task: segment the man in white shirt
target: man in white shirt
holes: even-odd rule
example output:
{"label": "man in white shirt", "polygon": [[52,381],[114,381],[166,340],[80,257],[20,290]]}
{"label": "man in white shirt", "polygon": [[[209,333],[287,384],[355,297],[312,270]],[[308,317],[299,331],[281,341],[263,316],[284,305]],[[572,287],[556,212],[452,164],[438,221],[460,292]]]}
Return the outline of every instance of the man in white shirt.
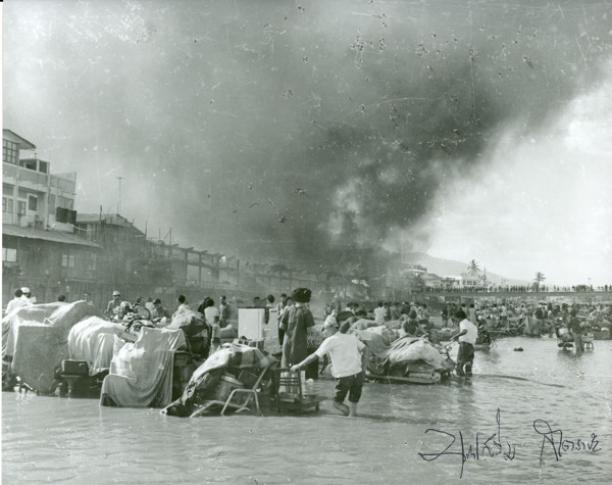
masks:
{"label": "man in white shirt", "polygon": [[472,373],[472,367],[474,356],[474,346],[478,337],[478,330],[475,324],[468,320],[465,312],[461,308],[456,315],[456,319],[459,320],[459,333],[453,336],[452,339],[458,339],[459,343],[459,349],[456,369],[457,375],[471,377]]}
{"label": "man in white shirt", "polygon": [[375,322],[379,325],[383,325],[385,321],[386,311],[387,313],[386,307],[385,309],[384,304],[381,300],[381,302],[378,302],[378,306],[374,309],[374,318]]}
{"label": "man in white shirt", "polygon": [[22,296],[23,294],[21,289],[17,289],[14,293],[14,298],[9,301],[5,311],[5,315],[9,314],[16,309],[21,307],[28,306],[28,302],[24,300]]}
{"label": "man in white shirt", "polygon": [[[357,415],[357,404],[360,399],[364,381],[363,362],[363,353],[366,347],[356,336],[347,333],[355,319],[353,312],[343,311],[338,314],[337,319],[339,323],[339,331],[324,340],[316,351],[298,364],[291,367],[292,372],[296,372],[318,359],[323,359],[324,355],[329,355],[332,365],[332,374],[336,379],[336,389],[333,406],[345,415],[352,417]],[[348,393],[350,408],[343,403]]]}

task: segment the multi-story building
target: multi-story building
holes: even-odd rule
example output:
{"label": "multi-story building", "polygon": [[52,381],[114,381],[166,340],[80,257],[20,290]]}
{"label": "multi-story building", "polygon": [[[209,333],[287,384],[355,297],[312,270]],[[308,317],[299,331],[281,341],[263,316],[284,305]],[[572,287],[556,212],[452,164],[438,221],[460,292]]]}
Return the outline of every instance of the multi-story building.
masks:
{"label": "multi-story building", "polygon": [[37,158],[35,153],[26,158],[21,155],[28,154],[37,148],[34,144],[10,130],[4,128],[3,133],[3,223],[25,227],[41,229],[51,229],[64,232],[73,232],[73,226],[75,221],[74,200],[76,184],[76,173],[60,174],[50,174],[50,162]]}
{"label": "multi-story building", "polygon": [[50,174],[50,162],[38,159],[32,152],[36,149],[34,144],[10,130],[3,129],[3,214],[2,237],[3,259],[3,301],[10,299],[12,291],[18,286],[29,286],[40,301],[54,300],[58,293],[64,293],[67,297],[78,298],[80,292],[89,290],[96,278],[98,245],[74,236],[74,224],[76,216],[74,209],[76,174]]}

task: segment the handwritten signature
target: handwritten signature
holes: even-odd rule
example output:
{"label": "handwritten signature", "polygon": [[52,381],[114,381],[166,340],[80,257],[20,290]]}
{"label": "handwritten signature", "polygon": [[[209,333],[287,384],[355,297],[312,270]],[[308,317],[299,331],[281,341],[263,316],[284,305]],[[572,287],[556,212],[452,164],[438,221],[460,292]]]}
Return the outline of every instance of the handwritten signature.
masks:
{"label": "handwritten signature", "polygon": [[533,428],[535,432],[543,437],[540,452],[540,465],[543,464],[544,451],[548,443],[553,452],[556,461],[560,460],[563,454],[570,452],[576,452],[585,451],[593,453],[600,451],[599,444],[596,433],[591,433],[590,440],[574,439],[576,440],[565,439],[563,436],[563,431],[560,429],[553,430],[550,424],[546,421],[542,419],[537,419],[533,421]]}
{"label": "handwritten signature", "polygon": [[[465,465],[469,460],[476,461],[486,458],[501,458],[505,461],[513,461],[517,456],[516,452],[518,445],[511,440],[502,436],[501,412],[498,407],[496,414],[496,431],[490,434],[477,432],[470,441],[466,439],[462,431],[458,429],[457,434],[434,428],[425,429],[425,434],[434,433],[448,440],[445,448],[439,452],[417,453],[424,461],[432,462],[444,456],[458,456],[461,462],[459,478],[463,477]],[[535,419],[532,425],[535,432],[543,438],[540,449],[540,466],[542,466],[545,449],[550,448],[557,462],[563,455],[570,452],[585,452],[596,453],[600,450],[596,432],[592,433],[590,440],[572,439],[564,438],[562,430],[552,428],[548,422],[542,419]]]}
{"label": "handwritten signature", "polygon": [[515,459],[516,455],[516,445],[507,440],[502,440],[501,427],[501,410],[497,409],[496,417],[497,431],[489,435],[478,432],[474,435],[474,440],[466,445],[462,431],[458,430],[459,440],[459,451],[449,451],[458,439],[455,434],[433,428],[425,429],[425,433],[433,432],[447,437],[451,440],[443,451],[435,453],[417,453],[424,461],[434,461],[445,455],[452,455],[461,457],[461,465],[459,477],[462,478],[465,464],[469,459],[478,460],[484,457],[496,457],[501,456],[506,461],[511,461]]}

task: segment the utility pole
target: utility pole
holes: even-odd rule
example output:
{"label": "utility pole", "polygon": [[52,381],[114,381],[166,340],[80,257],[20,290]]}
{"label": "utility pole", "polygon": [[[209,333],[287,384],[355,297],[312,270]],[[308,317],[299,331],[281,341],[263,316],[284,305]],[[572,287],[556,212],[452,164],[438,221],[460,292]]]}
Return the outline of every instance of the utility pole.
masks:
{"label": "utility pole", "polygon": [[[49,168],[47,171],[47,180],[46,203],[46,210],[45,225],[44,229],[47,230],[49,229],[49,221],[51,210],[50,204],[51,182],[51,173]],[[35,151],[35,158],[37,158],[36,153]]]}
{"label": "utility pole", "polygon": [[122,193],[121,189],[122,187],[122,183],[123,177],[119,176],[117,177],[116,177],[118,181],[118,195],[117,210],[117,214],[120,214],[121,210],[121,203]]}

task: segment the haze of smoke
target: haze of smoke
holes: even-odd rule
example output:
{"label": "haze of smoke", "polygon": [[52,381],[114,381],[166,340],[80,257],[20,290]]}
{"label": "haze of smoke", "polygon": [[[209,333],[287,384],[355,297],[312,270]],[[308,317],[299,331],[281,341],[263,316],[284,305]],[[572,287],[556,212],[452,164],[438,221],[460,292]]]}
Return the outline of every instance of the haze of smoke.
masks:
{"label": "haze of smoke", "polygon": [[[66,3],[62,9],[31,20],[41,39],[27,38],[28,16],[14,4],[4,15],[23,30],[8,29],[7,50],[13,56],[20,76],[7,78],[5,96],[13,117],[23,90],[44,94],[35,109],[54,115],[53,140],[67,135],[73,145],[96,149],[97,162],[122,161],[132,182],[125,204],[141,219],[153,217],[172,225],[177,235],[190,244],[238,253],[245,257],[272,257],[306,265],[313,269],[374,271],[381,249],[398,229],[407,234],[426,217],[438,190],[451,177],[469,178],[477,166],[488,163],[481,157],[493,136],[511,122],[527,132],[551,117],[577,92],[599,79],[599,61],[610,55],[610,37],[603,4],[592,4],[579,9],[568,3],[543,6],[529,4],[427,6],[416,2],[314,2],[300,7],[264,2],[181,3],[179,8],[163,3],[109,3],[104,7]],[[100,184],[97,191],[84,193],[84,202],[96,207],[109,187],[83,165],[83,180]],[[48,58],[42,73],[26,69],[27,59]],[[58,145],[57,158],[76,159],[75,153]]]}

